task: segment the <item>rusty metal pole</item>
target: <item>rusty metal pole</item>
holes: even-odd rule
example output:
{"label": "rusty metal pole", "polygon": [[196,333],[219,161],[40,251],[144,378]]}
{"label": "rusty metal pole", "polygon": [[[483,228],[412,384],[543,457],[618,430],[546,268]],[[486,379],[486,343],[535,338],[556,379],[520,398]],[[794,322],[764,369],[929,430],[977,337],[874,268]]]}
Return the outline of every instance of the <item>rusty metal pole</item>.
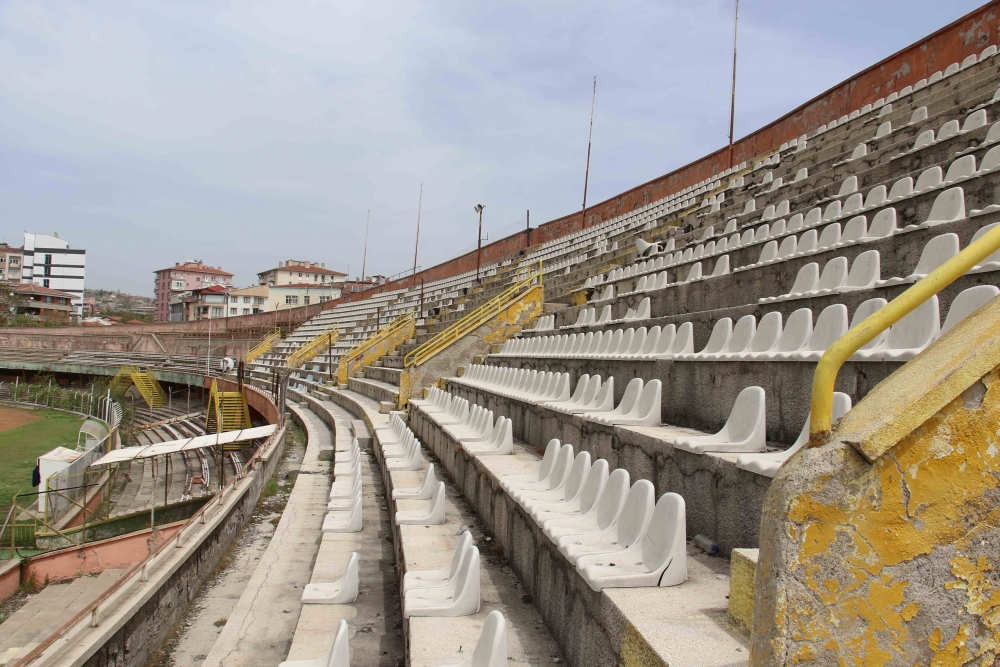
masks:
{"label": "rusty metal pole", "polygon": [[728,149],[729,161],[729,167],[733,167],[733,151],[734,129],[735,102],[736,80],[737,52],[738,24],[738,18],[739,0],[735,0],[734,27],[733,63],[732,72],[731,103],[731,109],[729,131],[729,145]]}
{"label": "rusty metal pole", "polygon": [[420,184],[420,193],[418,205],[418,212],[416,236],[415,244],[414,261],[411,285],[415,285],[416,277],[417,263],[419,240],[420,222],[422,207],[422,195],[423,183]]}
{"label": "rusty metal pole", "polygon": [[477,241],[477,264],[476,281],[478,282],[480,278],[481,262],[481,252],[482,230],[482,213],[485,206],[479,204],[473,209],[479,214],[479,221]]}
{"label": "rusty metal pole", "polygon": [[588,138],[588,145],[583,198],[582,212],[581,229],[586,226],[586,204],[589,176],[589,166],[591,154],[592,136],[594,109],[596,98],[596,74],[593,81],[592,107],[590,121],[590,128]]}

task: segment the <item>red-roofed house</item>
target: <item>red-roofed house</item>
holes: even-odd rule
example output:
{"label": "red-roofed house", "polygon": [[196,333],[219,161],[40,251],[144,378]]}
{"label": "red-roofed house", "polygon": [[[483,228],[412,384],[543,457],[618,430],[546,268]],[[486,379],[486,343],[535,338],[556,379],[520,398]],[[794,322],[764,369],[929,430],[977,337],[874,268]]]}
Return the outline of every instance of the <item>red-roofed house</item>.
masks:
{"label": "red-roofed house", "polygon": [[14,291],[23,302],[17,306],[17,315],[29,315],[41,320],[61,320],[68,324],[77,311],[71,301],[77,297],[71,294],[29,283],[18,283]]}
{"label": "red-roofed house", "polygon": [[155,271],[154,295],[155,303],[154,320],[158,322],[174,321],[171,316],[171,299],[187,292],[200,289],[214,285],[220,285],[226,287],[232,287],[233,274],[216,267],[207,266],[200,259],[183,263],[178,263],[169,268]]}

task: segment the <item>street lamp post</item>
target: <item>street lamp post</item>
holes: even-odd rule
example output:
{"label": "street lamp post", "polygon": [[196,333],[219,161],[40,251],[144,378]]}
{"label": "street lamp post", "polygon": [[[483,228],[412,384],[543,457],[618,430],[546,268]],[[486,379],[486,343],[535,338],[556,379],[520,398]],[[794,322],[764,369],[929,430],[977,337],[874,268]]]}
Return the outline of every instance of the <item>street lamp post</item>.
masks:
{"label": "street lamp post", "polygon": [[481,258],[482,225],[482,214],[484,206],[480,204],[477,204],[474,209],[479,214],[479,230],[477,240],[477,268],[476,279],[478,283],[480,278]]}

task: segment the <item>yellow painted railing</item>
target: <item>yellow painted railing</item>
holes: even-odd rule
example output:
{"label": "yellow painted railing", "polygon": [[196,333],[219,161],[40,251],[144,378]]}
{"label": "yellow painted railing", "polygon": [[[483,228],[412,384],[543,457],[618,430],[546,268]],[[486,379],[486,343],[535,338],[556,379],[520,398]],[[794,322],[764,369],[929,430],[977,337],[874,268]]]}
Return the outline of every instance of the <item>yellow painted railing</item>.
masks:
{"label": "yellow painted railing", "polygon": [[404,363],[405,367],[409,368],[423,363],[503,311],[510,303],[536,284],[542,286],[542,261],[538,260],[536,268],[529,270],[526,278],[518,281],[496,296],[420,346],[405,356]]}
{"label": "yellow painted railing", "polygon": [[287,368],[297,368],[317,355],[327,347],[330,346],[338,340],[339,332],[336,326],[332,326],[295,350],[288,358],[286,364]]}
{"label": "yellow painted railing", "polygon": [[[411,338],[415,330],[416,316],[415,312],[408,312],[398,317],[391,323],[357,345],[339,359],[338,368],[338,381],[342,384],[347,383],[351,371],[371,363],[373,356],[377,357],[389,351],[389,346],[394,347],[398,346],[400,342]],[[381,351],[379,349],[382,343],[387,343],[387,347],[383,347]]]}
{"label": "yellow painted railing", "polygon": [[836,378],[841,367],[855,352],[1000,248],[1000,224],[887,304],[850,330],[827,349],[818,364],[814,375],[811,405],[810,432],[810,446],[819,446],[825,443],[824,435],[832,429],[833,394]]}
{"label": "yellow painted railing", "polygon": [[247,364],[269,351],[281,338],[280,331],[276,330],[270,333],[247,353],[245,360]]}

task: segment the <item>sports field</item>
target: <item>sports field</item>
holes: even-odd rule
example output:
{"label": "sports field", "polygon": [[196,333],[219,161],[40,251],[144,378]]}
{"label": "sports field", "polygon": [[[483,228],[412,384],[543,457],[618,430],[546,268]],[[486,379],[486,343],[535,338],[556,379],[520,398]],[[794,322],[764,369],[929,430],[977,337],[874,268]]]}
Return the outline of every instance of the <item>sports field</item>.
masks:
{"label": "sports field", "polygon": [[32,473],[37,457],[60,445],[75,448],[77,435],[83,419],[69,414],[47,410],[24,410],[0,406],[0,509],[9,507],[12,497],[19,492],[26,493],[34,490],[31,485]]}

